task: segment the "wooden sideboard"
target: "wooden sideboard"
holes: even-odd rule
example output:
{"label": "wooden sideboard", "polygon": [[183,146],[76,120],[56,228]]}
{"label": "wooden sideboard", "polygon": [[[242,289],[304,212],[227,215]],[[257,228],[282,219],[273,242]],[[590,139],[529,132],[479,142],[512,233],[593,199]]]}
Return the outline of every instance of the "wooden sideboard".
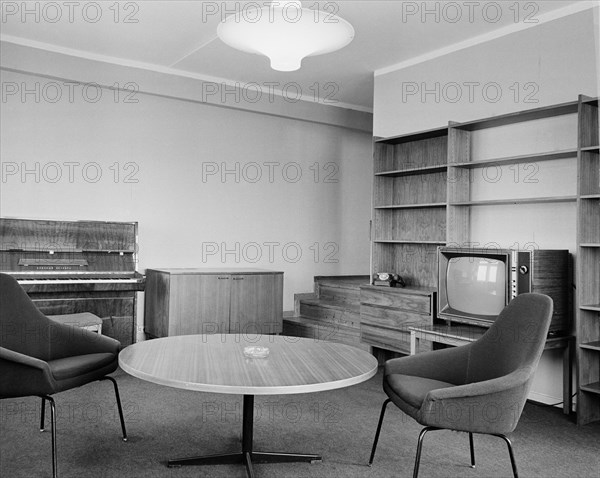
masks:
{"label": "wooden sideboard", "polygon": [[283,301],[283,272],[258,269],[230,268],[211,269],[206,267],[196,269],[146,269],[147,277],[145,299],[145,333],[151,337],[159,337],[192,334],[229,333],[262,334],[282,333]]}

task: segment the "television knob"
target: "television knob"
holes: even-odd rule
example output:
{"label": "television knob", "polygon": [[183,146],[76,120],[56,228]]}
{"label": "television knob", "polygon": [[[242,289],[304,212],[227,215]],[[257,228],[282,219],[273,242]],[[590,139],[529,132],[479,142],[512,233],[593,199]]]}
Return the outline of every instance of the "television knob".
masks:
{"label": "television knob", "polygon": [[525,265],[521,265],[519,268],[519,273],[522,275],[524,275],[528,273],[528,267]]}

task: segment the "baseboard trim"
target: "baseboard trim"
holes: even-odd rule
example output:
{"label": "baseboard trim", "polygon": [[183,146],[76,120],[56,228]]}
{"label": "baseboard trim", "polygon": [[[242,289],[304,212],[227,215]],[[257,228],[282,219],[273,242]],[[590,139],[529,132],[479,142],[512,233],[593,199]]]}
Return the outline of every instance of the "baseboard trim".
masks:
{"label": "baseboard trim", "polygon": [[[563,408],[562,397],[557,397],[537,392],[530,392],[527,399],[544,405],[550,405],[554,406],[558,408]],[[572,410],[574,407],[573,400],[572,402]]]}

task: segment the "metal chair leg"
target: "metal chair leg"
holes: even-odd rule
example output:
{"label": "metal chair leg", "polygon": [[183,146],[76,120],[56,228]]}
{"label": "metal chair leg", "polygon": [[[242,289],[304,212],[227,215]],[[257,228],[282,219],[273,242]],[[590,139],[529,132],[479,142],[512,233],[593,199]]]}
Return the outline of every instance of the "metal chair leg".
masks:
{"label": "metal chair leg", "polygon": [[421,453],[423,440],[426,433],[430,431],[437,430],[441,429],[436,427],[430,426],[426,426],[428,427],[423,428],[420,433],[418,438],[418,442],[416,455],[414,469],[413,474],[413,478],[418,478],[418,473],[420,462]]}
{"label": "metal chair leg", "polygon": [[127,437],[124,419],[123,414],[120,397],[117,384],[113,377],[107,376],[104,377],[99,380],[108,380],[112,382],[114,388],[119,415],[122,431],[123,437],[123,441],[127,441]]}
{"label": "metal chair leg", "polygon": [[372,449],[369,461],[369,466],[371,466],[373,462],[376,449],[384,417],[387,405],[392,401],[388,397],[384,402],[381,409],[380,416]]}
{"label": "metal chair leg", "polygon": [[508,437],[502,434],[495,434],[494,436],[500,437],[501,438],[506,442],[508,449],[511,462],[512,469],[514,478],[518,478],[518,473],[515,459],[512,444]]}
{"label": "metal chair leg", "polygon": [[470,457],[471,455],[471,468],[475,468],[475,461],[474,448],[473,433],[469,431]]}
{"label": "metal chair leg", "polygon": [[[58,478],[57,459],[56,430],[56,416],[55,403],[52,397],[48,395],[42,397],[42,411],[45,407],[45,401],[48,401],[50,404],[51,420],[51,431],[52,439],[51,437],[52,449],[52,458],[53,478]],[[43,411],[42,414],[43,417]]]}
{"label": "metal chair leg", "polygon": [[45,398],[43,397],[41,397],[41,409],[40,428],[40,432],[43,432],[45,429]]}

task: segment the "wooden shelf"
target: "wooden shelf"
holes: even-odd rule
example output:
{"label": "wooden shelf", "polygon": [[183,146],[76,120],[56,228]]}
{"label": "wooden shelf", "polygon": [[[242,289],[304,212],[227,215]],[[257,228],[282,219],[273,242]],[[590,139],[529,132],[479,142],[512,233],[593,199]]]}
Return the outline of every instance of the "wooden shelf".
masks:
{"label": "wooden shelf", "polygon": [[600,395],[600,382],[596,382],[585,385],[581,385],[580,388],[583,391]]}
{"label": "wooden shelf", "polygon": [[593,341],[595,342],[581,343],[578,345],[582,348],[598,351],[600,351],[600,341]]}
{"label": "wooden shelf", "polygon": [[417,244],[438,245],[445,245],[447,241],[432,241],[416,240],[412,240],[408,239],[406,240],[374,240],[373,243],[386,244]]}
{"label": "wooden shelf", "polygon": [[450,127],[468,131],[474,131],[524,122],[569,114],[575,114],[578,110],[578,102],[574,101],[557,105],[533,109],[521,112],[511,113],[497,116],[485,119],[461,123],[453,123]]}
{"label": "wooden shelf", "polygon": [[424,203],[422,204],[410,204],[379,206],[374,206],[374,209],[382,210],[405,209],[431,208],[437,208],[446,207],[446,203]]}
{"label": "wooden shelf", "polygon": [[589,200],[595,200],[600,199],[600,194],[585,194],[587,195],[582,195],[581,194],[580,199]]}
{"label": "wooden shelf", "polygon": [[546,197],[530,198],[508,199],[485,200],[473,201],[465,201],[448,203],[451,206],[479,206],[502,205],[534,204],[550,203],[573,202],[577,200],[576,196],[566,196],[562,197]]}
{"label": "wooden shelf", "polygon": [[415,175],[428,174],[443,172],[447,170],[447,166],[446,164],[440,165],[418,168],[410,168],[391,171],[386,171],[378,172],[374,173],[375,176],[382,177],[398,177]]}
{"label": "wooden shelf", "polygon": [[583,248],[600,248],[600,242],[596,243],[580,243],[579,246]]}
{"label": "wooden shelf", "polygon": [[448,135],[448,130],[447,126],[442,128],[437,128],[408,134],[385,138],[379,138],[375,140],[375,143],[396,144],[400,144],[408,142],[421,141],[419,140],[435,138]]}
{"label": "wooden shelf", "polygon": [[559,159],[572,158],[576,157],[577,153],[577,149],[569,149],[560,151],[539,153],[494,159],[455,163],[449,163],[449,166],[469,169],[476,168],[480,168],[492,166],[499,166],[507,164],[516,164],[532,162],[550,161]]}
{"label": "wooden shelf", "polygon": [[583,310],[591,311],[600,312],[600,304],[587,304],[585,305],[581,305],[579,308]]}
{"label": "wooden shelf", "polygon": [[600,153],[600,146],[598,145],[596,145],[594,146],[581,147],[580,150],[581,151],[583,152]]}
{"label": "wooden shelf", "polygon": [[379,138],[374,142],[373,225],[372,272],[388,271],[401,275],[409,287],[437,287],[437,266],[427,258],[433,256],[432,252],[437,246],[446,244],[448,127],[444,127],[388,138]]}

